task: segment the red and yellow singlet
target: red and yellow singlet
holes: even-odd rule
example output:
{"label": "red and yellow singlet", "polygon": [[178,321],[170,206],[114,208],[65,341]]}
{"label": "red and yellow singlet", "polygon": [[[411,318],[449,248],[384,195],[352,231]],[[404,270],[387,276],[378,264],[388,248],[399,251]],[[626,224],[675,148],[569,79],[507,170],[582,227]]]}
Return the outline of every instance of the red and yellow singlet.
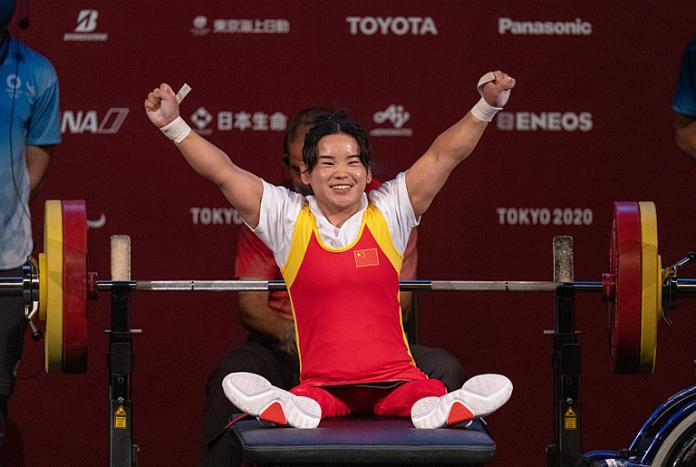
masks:
{"label": "red and yellow singlet", "polygon": [[300,361],[300,378],[302,383],[321,386],[416,380],[427,378],[414,364],[402,325],[398,283],[402,260],[402,255],[394,245],[384,216],[372,202],[364,212],[358,235],[355,240],[344,248],[331,248],[321,240],[314,215],[306,204],[301,209],[295,223],[289,255],[281,271],[288,287],[292,303]]}

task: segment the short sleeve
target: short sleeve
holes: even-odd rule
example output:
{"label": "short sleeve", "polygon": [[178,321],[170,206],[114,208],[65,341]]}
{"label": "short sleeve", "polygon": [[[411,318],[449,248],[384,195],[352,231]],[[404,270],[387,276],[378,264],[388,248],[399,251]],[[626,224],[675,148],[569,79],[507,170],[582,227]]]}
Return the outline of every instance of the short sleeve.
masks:
{"label": "short sleeve", "polygon": [[419,221],[415,216],[407,190],[405,178],[405,171],[397,175],[396,179],[383,183],[379,188],[370,192],[370,198],[385,217],[395,246],[402,253],[404,252],[412,229],[418,225]]}
{"label": "short sleeve", "polygon": [[254,232],[272,252],[278,265],[283,265],[289,252],[295,221],[304,201],[303,196],[286,188],[272,185],[263,180],[263,192],[260,209],[259,222]]}
{"label": "short sleeve", "polygon": [[679,76],[672,102],[672,107],[673,111],[696,118],[696,36],[694,36],[684,52],[681,64]]}
{"label": "short sleeve", "polygon": [[53,65],[43,57],[39,57],[37,68],[40,68],[35,77],[36,81],[34,85],[37,94],[32,106],[32,113],[28,125],[26,143],[33,146],[46,145],[53,145],[61,142],[61,137],[59,113],[59,83]]}

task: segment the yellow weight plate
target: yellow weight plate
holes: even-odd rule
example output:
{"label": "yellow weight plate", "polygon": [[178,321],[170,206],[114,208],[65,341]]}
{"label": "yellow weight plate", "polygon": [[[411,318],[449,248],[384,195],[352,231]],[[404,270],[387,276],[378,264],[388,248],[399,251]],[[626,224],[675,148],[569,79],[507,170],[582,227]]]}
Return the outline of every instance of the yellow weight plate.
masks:
{"label": "yellow weight plate", "polygon": [[658,295],[661,295],[661,273],[658,255],[657,222],[655,205],[651,202],[639,202],[641,226],[641,248],[642,290],[641,294],[642,302],[640,373],[650,373],[654,372],[657,338],[657,325],[661,310],[658,306]]}
{"label": "yellow weight plate", "polygon": [[45,369],[47,373],[62,372],[63,322],[63,237],[62,214],[62,203],[58,200],[47,200],[45,204],[44,225],[44,250],[47,264],[45,278],[47,283],[46,304],[45,358]]}
{"label": "yellow weight plate", "polygon": [[46,254],[42,253],[39,253],[39,318],[42,322],[46,320],[47,296],[47,261]]}

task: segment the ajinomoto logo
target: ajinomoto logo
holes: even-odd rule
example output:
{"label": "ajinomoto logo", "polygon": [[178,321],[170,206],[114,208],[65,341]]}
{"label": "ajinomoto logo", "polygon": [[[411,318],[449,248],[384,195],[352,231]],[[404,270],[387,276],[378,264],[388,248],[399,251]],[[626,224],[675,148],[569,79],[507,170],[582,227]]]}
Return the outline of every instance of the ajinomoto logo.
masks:
{"label": "ajinomoto logo", "polygon": [[64,34],[64,41],[85,41],[89,42],[94,41],[106,41],[108,38],[108,34],[104,33],[94,32],[97,28],[97,20],[99,16],[98,10],[81,10],[78,14],[74,32]]}
{"label": "ajinomoto logo", "polygon": [[121,107],[111,107],[105,114],[97,112],[96,110],[65,110],[62,112],[61,125],[61,133],[80,134],[86,133],[99,134],[114,134],[118,133],[129,112],[129,108]]}
{"label": "ajinomoto logo", "polygon": [[412,136],[413,132],[412,128],[404,128],[405,123],[409,121],[410,117],[410,112],[406,111],[405,106],[398,104],[391,104],[385,109],[374,113],[373,117],[373,121],[378,124],[383,124],[390,123],[392,127],[380,127],[370,130],[369,134],[372,136]]}

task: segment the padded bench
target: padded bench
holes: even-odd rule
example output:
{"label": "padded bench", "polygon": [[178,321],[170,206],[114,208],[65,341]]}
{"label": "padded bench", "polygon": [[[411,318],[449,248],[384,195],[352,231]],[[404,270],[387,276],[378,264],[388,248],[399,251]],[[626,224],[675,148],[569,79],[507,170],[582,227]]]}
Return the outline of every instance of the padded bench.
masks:
{"label": "padded bench", "polygon": [[246,464],[268,465],[375,464],[453,464],[470,466],[481,465],[494,459],[496,446],[481,421],[475,421],[468,426],[464,424],[442,429],[415,429],[409,418],[373,417],[341,417],[322,420],[318,429],[300,429],[274,426],[256,419],[247,419],[236,422],[230,429],[231,434],[240,447]]}

